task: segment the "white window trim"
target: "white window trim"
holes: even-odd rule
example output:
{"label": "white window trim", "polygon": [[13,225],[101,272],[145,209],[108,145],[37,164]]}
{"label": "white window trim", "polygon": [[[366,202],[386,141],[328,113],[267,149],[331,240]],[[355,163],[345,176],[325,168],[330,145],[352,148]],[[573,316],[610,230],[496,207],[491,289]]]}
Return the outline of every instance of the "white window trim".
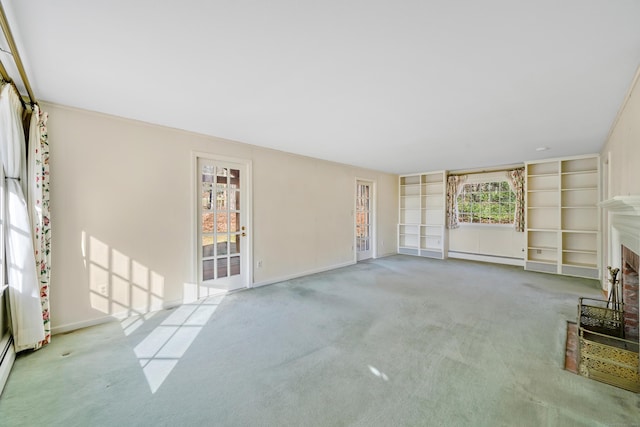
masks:
{"label": "white window trim", "polygon": [[508,181],[508,171],[499,171],[497,172],[479,173],[467,175],[467,178],[463,185],[470,184],[477,184],[491,182],[504,181]]}
{"label": "white window trim", "polygon": [[460,229],[461,228],[485,228],[489,227],[498,228],[512,228],[514,227],[514,223],[504,224],[488,223],[473,223],[459,222]]}

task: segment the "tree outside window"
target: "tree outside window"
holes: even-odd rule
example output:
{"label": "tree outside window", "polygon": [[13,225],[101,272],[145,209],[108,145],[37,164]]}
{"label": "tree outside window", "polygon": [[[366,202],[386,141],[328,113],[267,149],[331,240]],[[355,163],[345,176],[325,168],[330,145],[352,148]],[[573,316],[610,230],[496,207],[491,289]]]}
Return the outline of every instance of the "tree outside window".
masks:
{"label": "tree outside window", "polygon": [[465,184],[457,200],[458,206],[458,215],[460,223],[488,224],[513,224],[515,215],[516,195],[511,189],[507,181],[500,181],[498,182],[473,183]]}

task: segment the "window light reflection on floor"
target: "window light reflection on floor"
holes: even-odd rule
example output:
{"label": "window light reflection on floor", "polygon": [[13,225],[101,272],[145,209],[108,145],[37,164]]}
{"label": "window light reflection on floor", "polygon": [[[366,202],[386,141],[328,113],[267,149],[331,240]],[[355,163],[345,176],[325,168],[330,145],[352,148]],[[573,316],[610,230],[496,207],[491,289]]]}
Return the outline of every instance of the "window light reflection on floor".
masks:
{"label": "window light reflection on floor", "polygon": [[142,368],[152,393],[156,392],[169,375],[211,317],[224,297],[225,296],[214,296],[192,303],[183,305],[179,307],[136,346],[134,350]]}
{"label": "window light reflection on floor", "polygon": [[[80,245],[89,287],[89,300],[92,308],[119,319],[125,335],[129,336],[164,307],[164,277],[99,239],[82,230]],[[157,327],[142,340],[133,350],[142,368],[152,393],[156,392],[177,364],[210,318],[224,297],[225,290],[185,283],[183,291],[183,304],[177,308]]]}
{"label": "window light reflection on floor", "polygon": [[376,368],[374,366],[368,365],[369,370],[376,376],[384,380],[384,381],[388,381],[389,379],[387,375],[383,372],[380,371]]}
{"label": "window light reflection on floor", "polygon": [[158,312],[151,312],[143,315],[136,315],[123,319],[120,323],[125,334],[125,336],[128,336],[141,326],[146,321],[153,317]]}

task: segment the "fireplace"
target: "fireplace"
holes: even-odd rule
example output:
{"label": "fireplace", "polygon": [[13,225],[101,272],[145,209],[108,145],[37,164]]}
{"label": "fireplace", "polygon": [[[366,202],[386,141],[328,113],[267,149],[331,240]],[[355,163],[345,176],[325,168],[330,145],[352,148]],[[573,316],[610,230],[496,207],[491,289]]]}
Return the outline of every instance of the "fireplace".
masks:
{"label": "fireplace", "polygon": [[[579,298],[578,321],[574,328],[573,336],[577,335],[577,349],[570,347],[569,333],[567,343],[567,357],[576,355],[575,366],[581,375],[635,392],[640,392],[640,360],[639,356],[640,342],[638,327],[638,308],[640,304],[638,286],[638,254],[640,254],[640,196],[618,196],[599,204],[603,209],[603,224],[602,233],[607,243],[603,265],[601,265],[603,289],[607,291],[609,301]],[[567,369],[573,370],[568,363]]]}
{"label": "fireplace", "polygon": [[638,288],[638,254],[640,254],[640,196],[618,196],[599,204],[603,207],[604,235],[608,237],[608,247],[605,253],[606,257],[605,264],[620,269],[622,294],[624,304],[625,324],[624,329],[626,337],[637,341],[639,337],[638,326],[638,308],[640,304]]}

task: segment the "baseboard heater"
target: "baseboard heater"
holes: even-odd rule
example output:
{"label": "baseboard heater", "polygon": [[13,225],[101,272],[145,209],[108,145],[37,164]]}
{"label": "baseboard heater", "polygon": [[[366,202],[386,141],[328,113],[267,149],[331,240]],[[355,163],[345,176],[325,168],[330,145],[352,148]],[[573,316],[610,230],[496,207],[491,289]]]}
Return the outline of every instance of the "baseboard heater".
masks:
{"label": "baseboard heater", "polygon": [[460,251],[456,251],[448,250],[448,258],[453,258],[492,263],[509,265],[518,266],[524,266],[524,259],[520,258],[510,257],[495,255],[482,254],[467,252]]}
{"label": "baseboard heater", "polygon": [[0,394],[2,393],[12,367],[15,360],[15,353],[13,343],[13,338],[10,334],[6,334],[0,341]]}

